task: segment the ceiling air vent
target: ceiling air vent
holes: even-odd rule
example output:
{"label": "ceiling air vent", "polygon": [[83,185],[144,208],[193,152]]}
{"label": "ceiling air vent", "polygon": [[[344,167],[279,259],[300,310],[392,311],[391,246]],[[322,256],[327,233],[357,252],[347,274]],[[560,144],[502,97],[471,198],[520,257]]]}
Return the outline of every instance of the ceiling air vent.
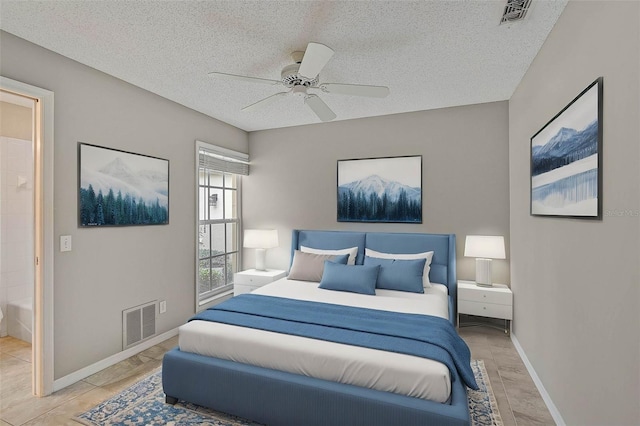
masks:
{"label": "ceiling air vent", "polygon": [[506,5],[504,9],[503,15],[501,19],[500,24],[512,22],[517,21],[524,19],[529,9],[531,4],[531,0],[507,0]]}

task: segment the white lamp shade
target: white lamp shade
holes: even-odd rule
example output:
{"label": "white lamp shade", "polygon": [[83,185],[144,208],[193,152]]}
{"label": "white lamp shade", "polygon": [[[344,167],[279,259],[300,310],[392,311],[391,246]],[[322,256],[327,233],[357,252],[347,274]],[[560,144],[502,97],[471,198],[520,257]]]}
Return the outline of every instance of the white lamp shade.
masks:
{"label": "white lamp shade", "polygon": [[466,236],[464,256],[467,257],[471,257],[493,259],[506,259],[505,250],[504,237],[500,236],[488,236],[471,235]]}
{"label": "white lamp shade", "polygon": [[243,246],[246,248],[251,248],[264,249],[273,248],[278,246],[278,235],[277,230],[266,230],[248,229],[244,231],[244,237]]}

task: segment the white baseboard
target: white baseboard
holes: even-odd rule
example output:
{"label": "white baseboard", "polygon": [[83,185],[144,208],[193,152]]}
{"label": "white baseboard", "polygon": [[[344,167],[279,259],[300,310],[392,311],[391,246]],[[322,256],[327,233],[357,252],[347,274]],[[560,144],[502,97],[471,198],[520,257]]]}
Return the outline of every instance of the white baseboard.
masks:
{"label": "white baseboard", "polygon": [[53,391],[55,392],[73,384],[102,370],[128,358],[162,342],[178,334],[178,327],[168,331],[143,342],[135,346],[115,354],[111,356],[54,381],[53,386]]}
{"label": "white baseboard", "polygon": [[522,347],[514,334],[511,332],[511,339],[527,370],[534,382],[556,424],[559,426],[567,426],[561,415],[541,381],[529,360],[528,359]]}

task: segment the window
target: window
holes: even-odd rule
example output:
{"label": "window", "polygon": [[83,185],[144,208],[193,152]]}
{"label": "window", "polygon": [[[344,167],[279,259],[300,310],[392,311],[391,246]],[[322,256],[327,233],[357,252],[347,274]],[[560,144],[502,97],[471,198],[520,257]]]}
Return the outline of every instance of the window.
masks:
{"label": "window", "polygon": [[233,289],[233,276],[240,264],[240,252],[239,239],[241,227],[240,202],[241,198],[241,175],[248,175],[248,155],[197,141],[198,162],[197,227],[197,266],[196,289],[198,307],[210,301],[217,295]]}

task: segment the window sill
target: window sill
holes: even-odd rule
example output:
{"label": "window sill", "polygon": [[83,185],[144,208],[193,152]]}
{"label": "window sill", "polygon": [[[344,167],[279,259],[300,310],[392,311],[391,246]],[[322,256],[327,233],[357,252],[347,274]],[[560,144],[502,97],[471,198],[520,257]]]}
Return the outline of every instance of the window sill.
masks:
{"label": "window sill", "polygon": [[234,292],[233,288],[229,290],[221,293],[220,293],[208,298],[198,302],[198,306],[197,307],[196,312],[199,312],[209,308],[210,307],[218,304],[222,302],[233,296]]}

